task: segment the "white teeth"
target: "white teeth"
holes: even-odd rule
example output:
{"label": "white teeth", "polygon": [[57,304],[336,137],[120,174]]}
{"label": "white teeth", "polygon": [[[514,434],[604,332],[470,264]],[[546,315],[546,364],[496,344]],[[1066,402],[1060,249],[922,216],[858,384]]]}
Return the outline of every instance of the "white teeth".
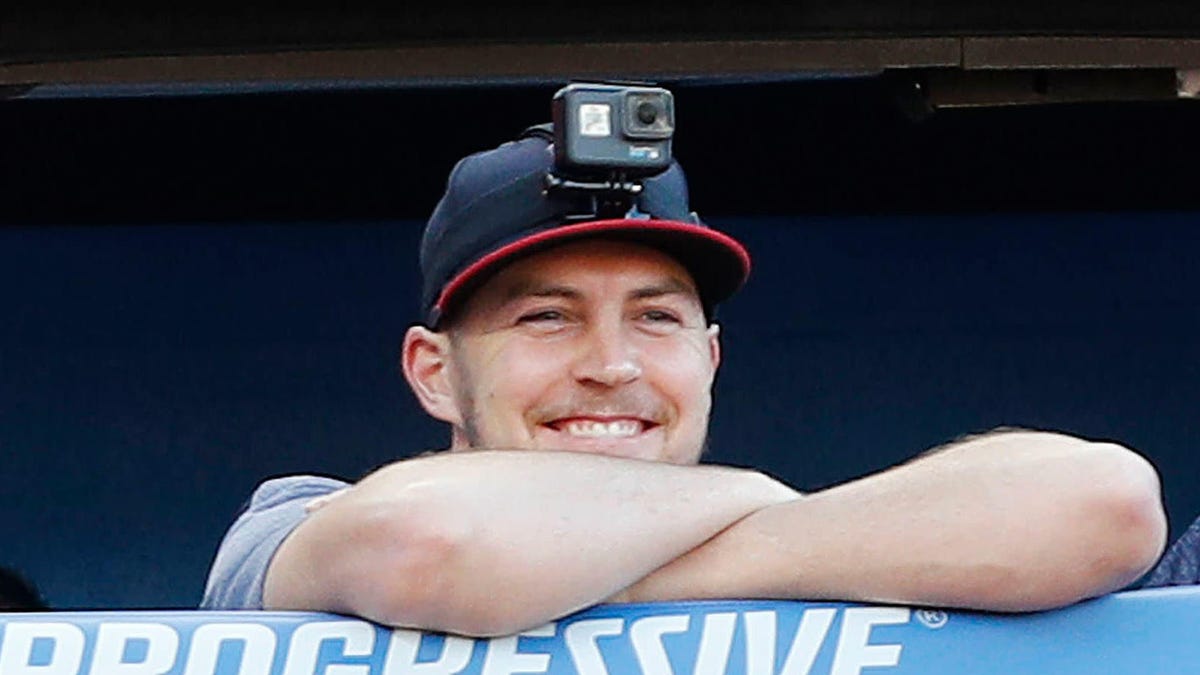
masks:
{"label": "white teeth", "polygon": [[564,430],[570,435],[579,437],[594,438],[604,438],[627,437],[637,434],[641,428],[640,422],[633,420],[617,420],[608,422],[589,420],[574,420],[569,422],[564,426]]}

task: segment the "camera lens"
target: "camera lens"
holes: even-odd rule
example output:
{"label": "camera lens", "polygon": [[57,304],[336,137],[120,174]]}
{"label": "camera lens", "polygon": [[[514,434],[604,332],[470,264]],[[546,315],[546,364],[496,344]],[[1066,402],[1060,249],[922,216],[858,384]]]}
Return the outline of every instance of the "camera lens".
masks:
{"label": "camera lens", "polygon": [[662,141],[671,139],[674,130],[672,101],[670,93],[664,90],[641,88],[636,88],[627,91],[621,115],[623,136],[628,139]]}
{"label": "camera lens", "polygon": [[659,111],[658,106],[651,102],[647,101],[640,102],[636,109],[636,115],[639,122],[646,125],[653,125],[657,119]]}

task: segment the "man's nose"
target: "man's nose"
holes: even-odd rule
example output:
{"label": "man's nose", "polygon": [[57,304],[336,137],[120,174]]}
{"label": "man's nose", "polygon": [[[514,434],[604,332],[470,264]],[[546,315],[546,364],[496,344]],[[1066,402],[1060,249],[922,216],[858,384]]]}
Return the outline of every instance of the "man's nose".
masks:
{"label": "man's nose", "polygon": [[573,374],[578,381],[595,383],[609,387],[621,385],[637,380],[642,374],[641,358],[636,347],[625,333],[623,326],[594,326],[588,337],[581,346],[581,352],[576,360]]}

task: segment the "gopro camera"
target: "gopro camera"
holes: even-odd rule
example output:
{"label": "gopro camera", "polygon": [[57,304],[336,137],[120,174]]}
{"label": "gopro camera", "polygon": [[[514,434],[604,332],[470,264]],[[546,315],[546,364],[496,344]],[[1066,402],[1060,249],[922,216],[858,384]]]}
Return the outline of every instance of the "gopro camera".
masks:
{"label": "gopro camera", "polygon": [[671,162],[671,142],[674,130],[673,95],[666,89],[647,86],[627,86],[593,83],[573,83],[559,90],[553,97],[552,106],[556,169],[565,175],[580,177],[601,177],[620,176],[624,178],[646,177],[660,173],[669,167]]}

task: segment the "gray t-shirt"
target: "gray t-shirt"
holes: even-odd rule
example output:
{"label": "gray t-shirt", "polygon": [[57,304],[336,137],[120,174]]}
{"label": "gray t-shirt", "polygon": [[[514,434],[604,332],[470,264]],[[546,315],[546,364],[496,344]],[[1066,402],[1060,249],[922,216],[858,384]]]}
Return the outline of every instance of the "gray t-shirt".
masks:
{"label": "gray t-shirt", "polygon": [[276,551],[284,540],[306,517],[305,505],[313,499],[345,487],[347,483],[328,477],[301,475],[273,479],[263,482],[254,492],[247,506],[227,532],[218,550],[210,572],[200,608],[210,610],[257,610],[263,608],[263,588],[267,569]]}
{"label": "gray t-shirt", "polygon": [[1167,552],[1142,585],[1147,588],[1156,587],[1200,584],[1200,519],[1197,519],[1180,538]]}

